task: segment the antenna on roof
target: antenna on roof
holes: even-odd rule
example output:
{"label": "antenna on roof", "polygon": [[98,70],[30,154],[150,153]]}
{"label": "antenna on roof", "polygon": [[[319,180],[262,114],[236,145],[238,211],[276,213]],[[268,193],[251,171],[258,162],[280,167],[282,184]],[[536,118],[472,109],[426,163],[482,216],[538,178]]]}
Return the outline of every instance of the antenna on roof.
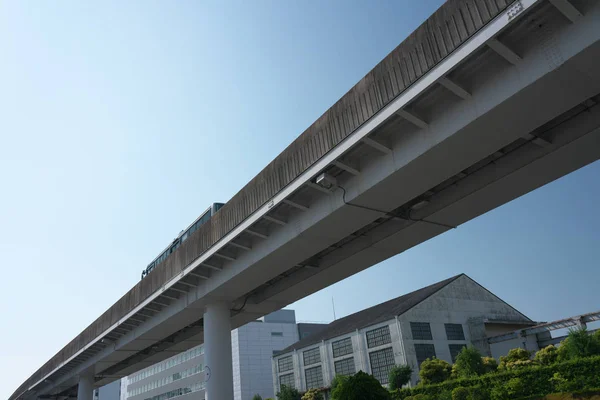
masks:
{"label": "antenna on roof", "polygon": [[334,321],[336,320],[336,316],[335,309],[334,299],[332,295],[332,303],[333,313]]}

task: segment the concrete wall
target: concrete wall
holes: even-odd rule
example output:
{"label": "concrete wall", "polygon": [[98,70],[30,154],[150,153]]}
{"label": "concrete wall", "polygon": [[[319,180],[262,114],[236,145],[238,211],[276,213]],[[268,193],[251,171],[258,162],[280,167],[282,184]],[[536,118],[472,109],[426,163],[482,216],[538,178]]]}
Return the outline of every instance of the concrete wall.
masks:
{"label": "concrete wall", "polygon": [[237,347],[233,347],[234,371],[234,376],[236,368],[239,372],[239,384],[234,384],[234,400],[251,400],[255,394],[260,394],[263,398],[274,397],[271,360],[274,352],[283,349],[299,340],[296,323],[271,323],[253,322],[236,329],[237,333],[236,337]]}
{"label": "concrete wall", "polygon": [[[494,358],[498,359],[502,356],[505,356],[509,350],[516,348],[522,348],[534,352],[538,351],[540,348],[538,344],[539,337],[535,334],[532,335],[522,336],[510,339],[500,342],[490,344],[491,351]],[[542,338],[547,338],[548,335],[541,335]]]}
{"label": "concrete wall", "polygon": [[[467,276],[462,276],[451,283],[398,318],[400,324],[408,364],[416,368],[413,378],[413,384],[418,380],[418,365],[414,344],[419,343],[430,343],[434,345],[437,358],[452,362],[449,348],[449,344],[478,344],[482,331],[485,336],[484,319],[510,321],[529,321],[526,317],[481,286]],[[433,341],[413,340],[410,322],[430,322]],[[444,323],[462,324],[465,337],[465,341],[448,341],[445,329]],[[480,351],[489,354],[489,349],[480,347]]]}
{"label": "concrete wall", "polygon": [[523,324],[502,324],[486,322],[485,327],[486,337],[491,337],[503,334],[503,333],[516,331],[524,328]]}
{"label": "concrete wall", "polygon": [[121,396],[121,380],[118,380],[106,385],[99,388],[94,391],[94,400],[120,400]]}

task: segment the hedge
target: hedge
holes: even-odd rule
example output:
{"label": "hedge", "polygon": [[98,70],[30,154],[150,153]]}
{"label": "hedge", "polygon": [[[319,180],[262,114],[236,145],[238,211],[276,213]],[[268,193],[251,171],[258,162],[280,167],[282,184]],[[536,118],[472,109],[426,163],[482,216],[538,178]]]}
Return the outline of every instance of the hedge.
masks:
{"label": "hedge", "polygon": [[478,394],[483,392],[492,400],[516,399],[542,397],[549,394],[563,392],[574,392],[600,388],[600,356],[594,356],[555,364],[548,366],[535,366],[501,372],[491,373],[477,377],[453,380],[431,385],[421,385],[408,389],[402,389],[392,392],[392,399],[397,400],[403,400],[415,398],[447,399],[453,390],[460,387],[470,388],[471,393],[476,386]]}

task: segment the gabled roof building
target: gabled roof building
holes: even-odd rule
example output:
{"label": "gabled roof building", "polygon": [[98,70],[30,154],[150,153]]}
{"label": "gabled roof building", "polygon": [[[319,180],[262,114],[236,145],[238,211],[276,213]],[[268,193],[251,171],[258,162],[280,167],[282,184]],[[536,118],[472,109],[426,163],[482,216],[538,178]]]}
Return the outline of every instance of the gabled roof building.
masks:
{"label": "gabled roof building", "polygon": [[491,355],[488,337],[534,325],[533,321],[476,282],[465,274],[461,274],[334,321],[322,330],[299,341],[275,354],[273,358],[273,378],[276,393],[284,384],[303,391],[313,388],[328,387],[335,375],[350,375],[361,370],[373,375],[383,384],[388,384],[388,372],[395,364],[408,364],[414,367],[413,384],[417,382],[419,365],[427,358],[436,357],[452,363],[462,347],[472,344],[485,355]]}

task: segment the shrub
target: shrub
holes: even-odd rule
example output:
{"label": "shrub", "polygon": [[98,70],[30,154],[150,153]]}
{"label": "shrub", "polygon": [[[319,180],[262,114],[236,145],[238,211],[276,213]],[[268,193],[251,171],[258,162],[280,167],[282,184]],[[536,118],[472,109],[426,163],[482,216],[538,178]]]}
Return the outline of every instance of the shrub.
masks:
{"label": "shrub", "polygon": [[389,389],[392,390],[400,389],[403,386],[409,383],[412,375],[413,371],[412,367],[405,365],[396,365],[390,370],[389,375]]}
{"label": "shrub", "polygon": [[518,360],[518,361],[506,363],[505,367],[507,370],[523,368],[535,366],[537,364],[532,360]]}
{"label": "shrub", "polygon": [[428,359],[422,362],[420,369],[419,375],[421,380],[421,383],[426,385],[429,384],[440,383],[444,381],[449,379],[451,375],[451,367],[449,363],[443,360],[435,358],[431,358],[433,359]]}
{"label": "shrub", "polygon": [[567,338],[562,341],[560,346],[558,349],[558,356],[559,360],[563,361],[592,356],[596,355],[600,355],[600,336],[597,332],[591,336],[585,327],[574,329],[570,329]]}
{"label": "shrub", "polygon": [[433,395],[429,397],[431,397],[435,400],[452,400],[452,391],[448,390],[443,390],[445,391],[442,391],[434,397]]}
{"label": "shrub", "polygon": [[276,394],[277,400],[301,400],[301,397],[299,393],[296,389],[283,385],[280,392]]}
{"label": "shrub", "polygon": [[524,365],[528,365],[527,361],[530,361],[531,353],[524,349],[520,348],[516,348],[510,350],[507,355],[500,357],[500,363],[498,369],[503,370],[517,368]]}
{"label": "shrub", "polygon": [[418,394],[414,396],[412,396],[412,400],[433,400],[432,397],[424,394]]}
{"label": "shrub", "polygon": [[[405,400],[440,400],[438,399],[433,397],[425,394],[418,394],[416,395],[407,397]],[[447,400],[451,400],[449,397]]]}
{"label": "shrub", "polygon": [[[409,396],[414,396],[418,394],[426,394],[435,399],[448,400],[448,393],[458,387],[465,387],[471,390],[471,399],[485,399],[500,400],[516,399],[526,397],[533,399],[538,399],[550,393],[563,392],[578,392],[600,388],[600,356],[595,357],[581,358],[565,362],[561,362],[546,366],[533,365],[529,367],[510,369],[492,374],[482,375],[478,377],[450,380],[439,384],[425,385],[419,385],[414,388],[397,390],[393,394],[395,400],[401,400]],[[479,395],[485,397],[474,397]],[[475,390],[476,386],[480,391]]]}
{"label": "shrub", "polygon": [[484,370],[484,374],[495,372],[498,368],[498,364],[495,358],[491,357],[483,357],[482,360]]}
{"label": "shrub", "polygon": [[550,345],[538,351],[535,355],[534,359],[538,364],[543,365],[549,365],[553,364],[557,361],[558,357],[558,353],[557,349],[554,345]]}
{"label": "shrub", "polygon": [[487,391],[479,386],[469,388],[465,387],[456,387],[451,393],[451,400],[489,400],[489,396]]}
{"label": "shrub", "polygon": [[509,379],[504,385],[495,386],[491,392],[491,400],[504,400],[521,398],[531,394],[529,391],[527,391],[524,383],[522,379],[518,377]]}
{"label": "shrub", "polygon": [[302,396],[301,400],[324,400],[323,394],[322,394],[320,390],[316,389],[310,389]]}
{"label": "shrub", "polygon": [[255,394],[252,398],[252,400],[264,400],[261,398],[263,397],[258,394]]}
{"label": "shrub", "polygon": [[464,378],[476,376],[483,374],[485,370],[483,364],[482,357],[478,350],[471,346],[467,347],[464,347],[458,355],[452,370],[458,378]]}
{"label": "shrub", "polygon": [[487,400],[489,399],[489,395],[488,391],[483,388],[479,386],[476,386],[470,389],[470,400]]}
{"label": "shrub", "polygon": [[452,392],[452,400],[468,400],[469,394],[469,389],[465,387],[456,387]]}
{"label": "shrub", "polygon": [[343,381],[340,381],[332,392],[332,400],[390,400],[390,394],[387,389],[383,388],[377,379],[361,371]]}

